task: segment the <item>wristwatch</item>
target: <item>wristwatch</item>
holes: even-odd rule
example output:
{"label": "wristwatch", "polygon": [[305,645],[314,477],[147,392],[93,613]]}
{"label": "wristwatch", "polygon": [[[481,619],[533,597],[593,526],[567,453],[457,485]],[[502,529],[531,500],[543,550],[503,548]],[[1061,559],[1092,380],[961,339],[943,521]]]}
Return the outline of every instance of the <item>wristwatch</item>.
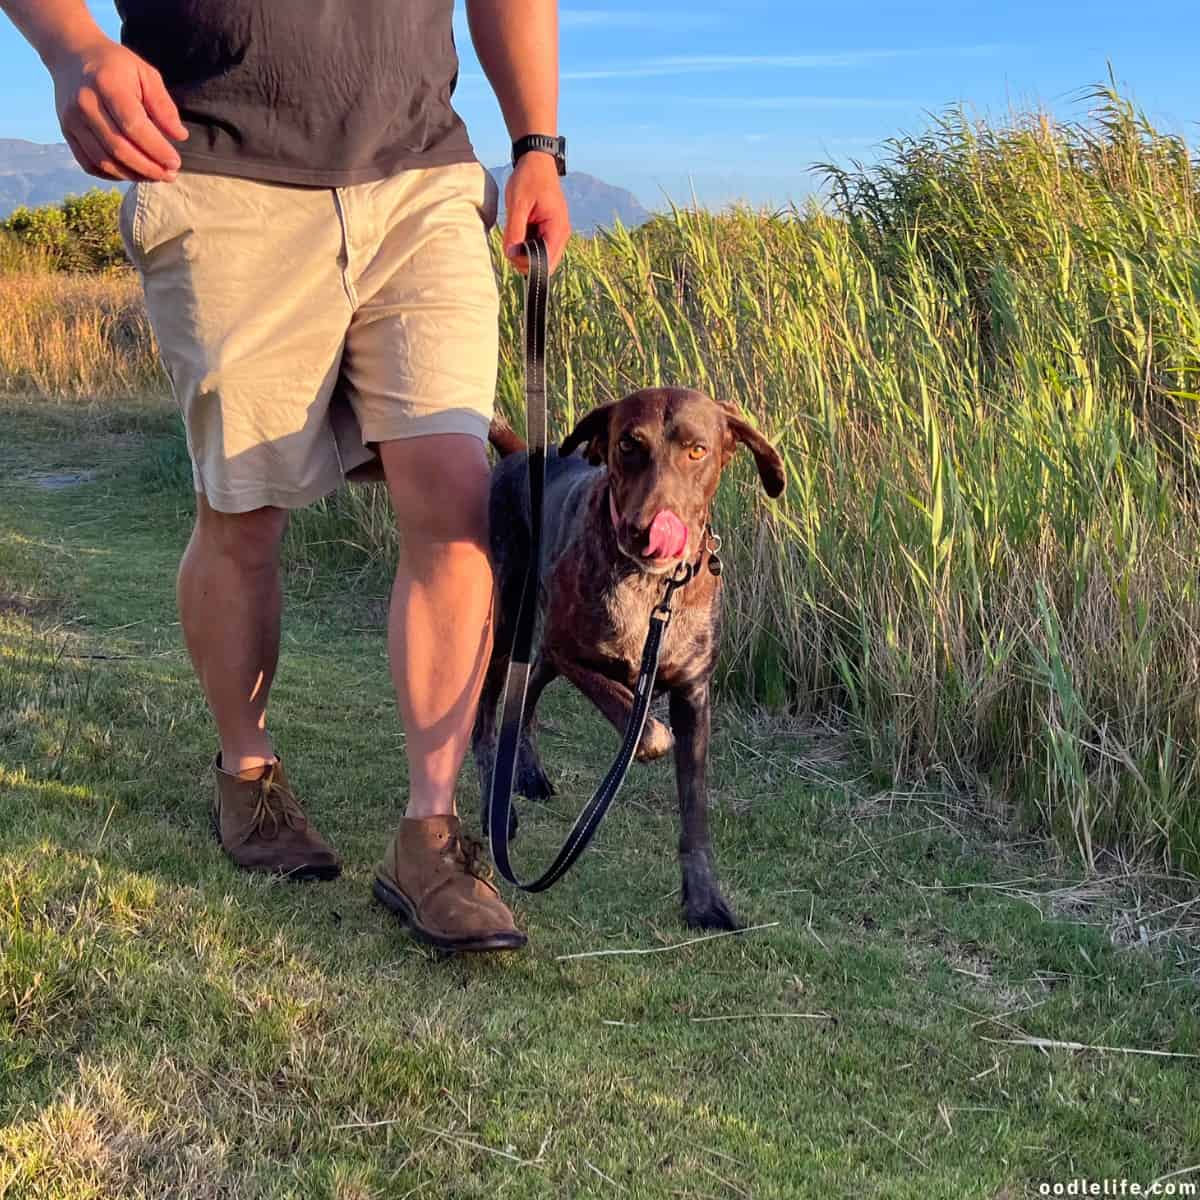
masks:
{"label": "wristwatch", "polygon": [[566,137],[537,134],[528,134],[514,141],[512,145],[512,162],[514,166],[525,153],[532,151],[539,151],[551,154],[555,161],[559,176],[566,174]]}

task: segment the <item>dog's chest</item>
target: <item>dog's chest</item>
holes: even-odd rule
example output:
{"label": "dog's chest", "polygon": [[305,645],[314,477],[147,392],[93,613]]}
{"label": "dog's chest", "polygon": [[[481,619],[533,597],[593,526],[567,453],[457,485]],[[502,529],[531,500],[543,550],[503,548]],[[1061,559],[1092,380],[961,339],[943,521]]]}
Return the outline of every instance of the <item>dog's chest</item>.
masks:
{"label": "dog's chest", "polygon": [[[620,561],[609,527],[608,498],[600,476],[585,474],[574,480],[555,499],[553,532],[546,542],[542,570],[544,610],[543,644],[550,655],[585,664],[631,686],[636,681],[652,612],[665,596],[668,579],[640,573]],[[661,644],[659,678],[664,686],[702,678],[712,670],[719,612],[719,581],[706,573],[673,594],[673,613]]]}
{"label": "dog's chest", "polygon": [[[565,571],[551,588],[548,629],[551,643],[568,651],[578,661],[588,662],[632,686],[637,677],[654,607],[662,600],[666,583],[639,578],[621,580],[603,579],[590,587],[586,575]],[[664,685],[705,675],[711,668],[715,636],[715,595],[702,605],[689,604],[676,592],[673,611],[661,643],[659,678]]]}

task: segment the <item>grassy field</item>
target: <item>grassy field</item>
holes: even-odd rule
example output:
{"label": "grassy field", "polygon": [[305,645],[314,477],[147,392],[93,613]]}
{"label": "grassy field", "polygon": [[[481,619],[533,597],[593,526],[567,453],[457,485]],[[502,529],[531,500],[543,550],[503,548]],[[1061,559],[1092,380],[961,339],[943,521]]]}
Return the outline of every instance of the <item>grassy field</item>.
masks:
{"label": "grassy field", "polygon": [[[1048,832],[1089,867],[1104,848],[1170,869],[1200,867],[1200,615],[1196,404],[1200,394],[1200,187],[1188,146],[1156,131],[1116,93],[1100,90],[1087,123],[1068,127],[1036,115],[990,129],[951,114],[919,137],[898,139],[873,171],[830,172],[830,210],[780,214],[679,212],[638,231],[575,243],[554,285],[551,360],[555,427],[561,433],[588,407],[650,382],[691,383],[744,406],[787,455],[791,486],[778,505],[762,500],[744,463],[723,491],[718,520],[729,551],[730,618],[719,682],[724,697],[841,726],[880,782],[945,789],[1017,808],[1029,829]],[[25,271],[7,275],[0,291],[0,390],[60,398],[120,397],[164,386],[132,278],[83,278]],[[353,491],[306,517],[316,568],[359,564],[383,578],[396,537],[381,493]],[[505,270],[500,402],[520,426],[519,285]]]}
{"label": "grassy field", "polygon": [[[272,723],[298,789],[348,862],[339,882],[298,888],[236,875],[210,841],[205,810],[213,735],[178,637],[172,577],[190,522],[189,472],[134,278],[60,274],[10,240],[0,245],[0,1198],[223,1197],[861,1196],[1009,1200],[1075,1177],[1197,1181],[1200,929],[1195,920],[1200,758],[1200,495],[1196,487],[1200,346],[1200,190],[1187,146],[1160,135],[1110,92],[1086,126],[1063,128],[1039,117],[988,130],[951,115],[921,137],[898,140],[878,170],[830,174],[831,211],[781,214],[678,212],[639,231],[574,244],[553,288],[551,370],[558,431],[594,404],[650,382],[690,383],[742,404],[788,457],[790,490],[771,506],[741,463],[719,497],[730,596],[713,764],[715,850],[728,895],[753,932],[681,946],[671,769],[638,767],[585,863],[547,897],[515,900],[532,945],[524,955],[445,962],[412,945],[369,897],[370,876],[405,802],[403,744],[387,679],[382,623],[395,533],[379,490],[353,489],[296,517],[286,546],[288,610]],[[543,746],[562,795],[524,815],[519,854],[544,858],[612,753],[614,738],[569,690],[551,691]],[[519,426],[518,280],[504,273],[501,403]],[[462,807],[473,823],[478,800],[464,780]],[[656,953],[563,958],[613,948]]]}
{"label": "grassy field", "polygon": [[[235,874],[210,840],[205,809],[212,736],[175,627],[171,579],[191,506],[176,476],[173,422],[161,406],[52,406],[11,400],[0,407],[0,1190],[5,1200],[250,1197],[545,1196],[1015,1198],[1078,1175],[1152,1180],[1196,1165],[1195,1060],[1114,1052],[1119,1048],[1187,1055],[1200,1051],[1189,887],[1108,868],[1085,880],[1041,843],[1017,841],[1004,813],[936,791],[897,792],[864,775],[844,734],[721,710],[714,748],[715,845],[729,894],[753,932],[667,950],[689,937],[678,915],[671,770],[639,767],[585,863],[549,896],[515,901],[532,943],[524,955],[444,961],[412,945],[368,896],[371,870],[404,803],[403,751],[384,664],[383,595],[361,574],[314,569],[303,528],[288,545],[288,617],[273,721],[295,780],[349,866],[337,883],[294,887]],[[563,795],[524,821],[520,853],[543,856],[613,749],[613,736],[565,690],[547,697],[545,748]],[[1114,1048],[1078,1051],[1013,1044],[1033,1036]],[[661,954],[558,959],[592,950],[662,948]]]}

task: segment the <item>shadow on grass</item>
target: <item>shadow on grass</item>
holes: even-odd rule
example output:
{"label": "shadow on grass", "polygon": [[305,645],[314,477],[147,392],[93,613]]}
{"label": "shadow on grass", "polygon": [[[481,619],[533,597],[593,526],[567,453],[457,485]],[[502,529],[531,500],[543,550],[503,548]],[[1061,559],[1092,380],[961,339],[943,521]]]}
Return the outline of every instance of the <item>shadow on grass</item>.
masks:
{"label": "shadow on grass", "polygon": [[[1000,861],[987,845],[999,832],[963,824],[938,796],[912,803],[870,795],[799,736],[726,713],[713,749],[714,837],[720,869],[744,919],[774,928],[646,957],[554,959],[595,949],[666,947],[689,937],[679,918],[671,769],[638,768],[588,858],[554,893],[514,902],[532,944],[525,954],[444,960],[414,946],[368,896],[372,869],[404,805],[403,749],[379,633],[356,633],[336,584],[325,581],[290,611],[272,717],[301,796],[348,863],[338,882],[300,885],[237,874],[214,845],[206,826],[212,734],[174,625],[171,578],[187,524],[177,479],[159,491],[136,473],[46,497],[11,488],[0,531],[46,551],[0,563],[0,587],[18,592],[36,567],[39,593],[62,599],[54,626],[25,611],[0,617],[0,1036],[8,1036],[0,1078],[0,1174],[15,1162],[16,1196],[366,1196],[428,1191],[467,1197],[604,1194],[606,1177],[633,1194],[845,1195],[871,1187],[891,1197],[995,1196],[1043,1177],[1062,1146],[1086,1174],[1150,1178],[1181,1165],[1200,1135],[1188,1061],[1035,1053],[999,1044],[1019,1034],[1190,1052],[1198,1045],[1195,985],[1163,958],[1117,952],[1103,929],[1055,919],[988,886],[1045,867],[1008,850]],[[611,734],[564,688],[548,696],[545,748],[562,793],[551,806],[527,806],[518,854],[541,861],[611,752]],[[465,776],[460,805],[473,822],[478,800]]]}

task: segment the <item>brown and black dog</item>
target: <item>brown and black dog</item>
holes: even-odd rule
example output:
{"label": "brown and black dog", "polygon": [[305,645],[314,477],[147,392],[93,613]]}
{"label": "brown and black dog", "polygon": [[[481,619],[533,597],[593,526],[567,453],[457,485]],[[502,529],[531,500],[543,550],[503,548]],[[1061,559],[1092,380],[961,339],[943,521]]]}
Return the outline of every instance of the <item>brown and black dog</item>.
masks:
{"label": "brown and black dog", "polygon": [[[722,471],[740,444],[753,453],[766,494],[776,498],[785,486],[780,455],[735,409],[688,388],[645,389],[589,412],[547,460],[541,583],[541,639],[533,665],[517,770],[517,792],[541,800],[553,794],[536,749],[533,715],[542,690],[559,674],[570,680],[620,732],[625,729],[652,609],[662,600],[667,579],[681,562],[700,565],[695,578],[674,593],[673,616],[663,639],[656,691],[669,693],[670,729],[649,718],[636,754],[640,762],[656,759],[674,747],[681,822],[682,901],[689,926],[732,930],[738,922],[720,890],[713,867],[707,816],[706,762],[710,735],[710,682],[718,651],[721,579],[707,569],[711,506]],[[472,737],[486,807],[494,761],[497,715],[530,548],[526,455],[513,432],[494,426],[491,440],[504,457],[493,472],[490,497],[491,548],[498,592],[495,645]]]}

